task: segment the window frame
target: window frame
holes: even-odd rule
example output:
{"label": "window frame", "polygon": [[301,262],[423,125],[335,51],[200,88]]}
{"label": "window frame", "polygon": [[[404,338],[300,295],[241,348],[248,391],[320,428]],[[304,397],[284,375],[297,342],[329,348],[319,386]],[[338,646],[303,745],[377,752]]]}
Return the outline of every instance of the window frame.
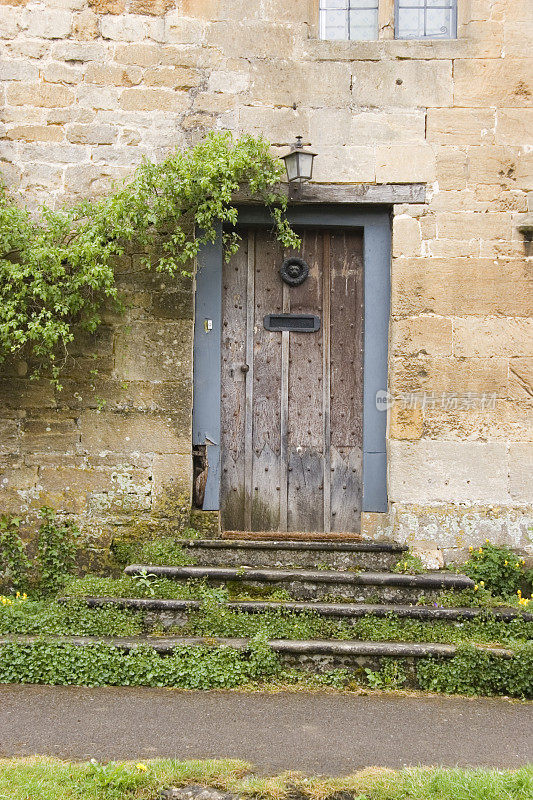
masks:
{"label": "window frame", "polygon": [[[424,34],[423,36],[399,36],[399,22],[400,4],[401,0],[394,0],[394,39],[398,41],[452,41],[457,39],[458,25],[458,4],[459,0],[449,0],[450,6],[445,5],[446,0],[442,0],[442,5],[432,7],[427,5],[428,0],[423,0],[424,4],[423,7],[414,5],[410,7],[414,9],[423,8],[424,12],[424,25],[425,27],[428,8],[440,8],[445,9],[450,8],[452,15],[452,22],[449,36],[443,37],[429,36]],[[408,8],[411,6],[403,6]]]}

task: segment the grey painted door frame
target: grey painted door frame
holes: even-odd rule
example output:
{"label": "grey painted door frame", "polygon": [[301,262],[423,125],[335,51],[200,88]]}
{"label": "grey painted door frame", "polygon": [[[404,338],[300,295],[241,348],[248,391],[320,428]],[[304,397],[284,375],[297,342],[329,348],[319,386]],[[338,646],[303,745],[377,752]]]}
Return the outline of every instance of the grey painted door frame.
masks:
{"label": "grey painted door frame", "polygon": [[[362,229],[364,239],[364,339],[363,462],[363,511],[380,512],[387,511],[386,411],[376,402],[380,392],[386,392],[388,375],[388,339],[390,308],[390,251],[391,229],[389,208],[383,206],[363,207],[359,204],[293,206],[288,209],[288,220],[295,226]],[[196,281],[193,375],[194,389],[193,420],[193,446],[207,445],[208,470],[203,509],[217,511],[220,506],[220,443],[222,282],[222,229],[214,242],[204,246],[199,254]],[[272,224],[268,211],[260,206],[241,206],[239,210],[239,224],[249,226],[268,226]]]}

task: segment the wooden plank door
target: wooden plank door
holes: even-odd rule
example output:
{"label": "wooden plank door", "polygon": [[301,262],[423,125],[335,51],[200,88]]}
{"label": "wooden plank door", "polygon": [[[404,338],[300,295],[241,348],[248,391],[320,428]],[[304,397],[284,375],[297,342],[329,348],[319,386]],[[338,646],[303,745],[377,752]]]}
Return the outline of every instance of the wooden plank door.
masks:
{"label": "wooden plank door", "polygon": [[[243,241],[238,253],[224,266],[222,313],[222,432],[221,513],[223,530],[254,530],[358,532],[360,525],[362,485],[363,324],[363,274],[362,239],[361,233],[312,229],[301,230],[302,249],[297,255],[307,262],[310,274],[300,286],[291,287],[282,281],[278,270],[287,255],[266,229],[241,230]],[[320,330],[312,332],[266,330],[263,318],[272,313],[311,314],[320,318]]]}

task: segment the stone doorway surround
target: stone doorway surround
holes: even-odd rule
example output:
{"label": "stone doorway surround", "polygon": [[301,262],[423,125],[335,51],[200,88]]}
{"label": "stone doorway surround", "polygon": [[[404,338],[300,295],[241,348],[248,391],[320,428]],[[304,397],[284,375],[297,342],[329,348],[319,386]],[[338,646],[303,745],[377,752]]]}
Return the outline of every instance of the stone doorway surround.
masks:
{"label": "stone doorway surround", "polygon": [[[367,315],[371,321],[365,332],[365,352],[372,355],[365,359],[364,375],[365,393],[364,473],[366,477],[363,498],[363,510],[374,528],[377,521],[386,522],[388,507],[386,442],[387,414],[376,409],[376,392],[387,389],[388,375],[388,341],[390,294],[390,218],[395,206],[406,204],[424,204],[426,200],[426,185],[422,183],[398,184],[363,184],[351,185],[310,183],[299,187],[283,186],[289,200],[289,217],[296,221],[317,224],[356,226],[365,228],[365,281],[367,297],[372,299],[372,312]],[[222,241],[221,230],[217,240],[203,249],[199,256],[196,283],[194,350],[193,448],[205,448],[208,466],[203,505],[203,511],[218,511],[220,479],[220,355]],[[239,222],[263,224],[268,221],[268,214],[259,203],[243,192],[234,199],[240,206]]]}

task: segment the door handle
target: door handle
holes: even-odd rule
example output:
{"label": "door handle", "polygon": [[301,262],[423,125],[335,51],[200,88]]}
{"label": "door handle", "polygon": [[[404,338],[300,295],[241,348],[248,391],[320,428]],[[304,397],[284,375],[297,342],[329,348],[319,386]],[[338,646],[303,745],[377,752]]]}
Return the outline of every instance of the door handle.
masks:
{"label": "door handle", "polygon": [[241,365],[240,369],[243,374],[247,374],[248,373],[250,368],[248,364],[245,364]]}

